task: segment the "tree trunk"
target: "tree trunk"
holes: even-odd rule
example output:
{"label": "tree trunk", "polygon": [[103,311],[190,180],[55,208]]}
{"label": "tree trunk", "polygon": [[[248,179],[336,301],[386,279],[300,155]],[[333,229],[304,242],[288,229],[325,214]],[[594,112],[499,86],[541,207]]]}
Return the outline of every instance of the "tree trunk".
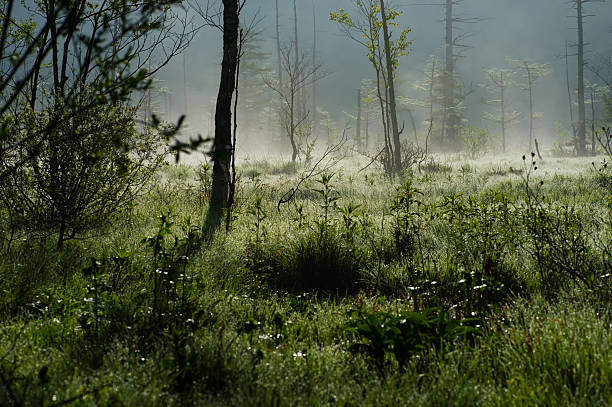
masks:
{"label": "tree trunk", "polygon": [[445,133],[444,135],[448,144],[447,148],[453,149],[457,147],[457,124],[455,119],[454,84],[454,55],[453,22],[453,0],[446,0],[445,33],[445,63],[444,88],[444,113]]}
{"label": "tree trunk", "polygon": [[368,151],[369,147],[369,104],[366,100],[365,109],[365,151]]}
{"label": "tree trunk", "polygon": [[[313,81],[312,86],[312,132],[315,140],[316,140],[318,132],[317,114],[316,105],[316,81]],[[313,72],[316,68],[316,62],[317,42],[316,19],[314,1],[312,3],[313,9],[313,53],[312,60]]]}
{"label": "tree trunk", "polygon": [[582,6],[583,0],[576,0],[578,27],[578,97],[579,119],[577,131],[577,149],[578,155],[585,155],[586,140],[585,117],[585,102],[584,79],[584,48],[583,25],[583,13]]}
{"label": "tree trunk", "polygon": [[[293,83],[291,83],[291,91],[289,111],[290,118],[290,130],[289,135],[292,148],[292,163],[295,163],[298,155],[298,151],[297,144],[295,140],[296,123],[295,113],[296,115],[295,106],[295,102],[296,96],[295,89]],[[293,82],[295,77],[290,75],[290,82]]]}
{"label": "tree trunk", "polygon": [[358,150],[361,146],[361,88],[358,89],[357,102],[357,107],[356,128],[356,141]]}
{"label": "tree trunk", "polygon": [[[299,47],[298,24],[298,19],[296,1],[298,0],[294,0],[293,4],[294,22],[294,32],[295,54],[295,64],[296,70],[298,70],[297,74],[296,83],[300,83],[300,74],[298,69],[300,60]],[[303,95],[302,89],[299,89],[297,93],[297,107],[296,111],[297,115],[297,121],[301,122],[304,116],[303,109],[304,106],[302,94]]]}
{"label": "tree trunk", "polygon": [[506,131],[505,112],[504,85],[505,87],[504,81],[503,72],[500,72],[500,79],[501,101],[501,116],[502,138],[502,148],[504,154],[506,151]]}
{"label": "tree trunk", "polygon": [[596,154],[596,143],[595,139],[596,135],[595,129],[596,123],[595,100],[595,94],[594,96],[595,91],[592,87],[591,90],[591,112],[592,116],[591,125],[591,155],[595,156]]}
{"label": "tree trunk", "polygon": [[215,132],[213,152],[213,174],[210,204],[205,225],[205,231],[210,234],[220,226],[223,216],[223,211],[227,208],[230,179],[230,169],[232,149],[232,131],[231,118],[232,98],[235,90],[236,70],[238,55],[238,39],[239,17],[238,0],[223,0],[224,9],[223,14],[223,56],[221,68],[221,76],[219,90],[216,104],[215,121]]}
{"label": "tree trunk", "polygon": [[[279,15],[278,0],[276,0],[276,42],[278,62],[278,71],[279,89],[283,90],[282,60],[281,62],[282,57],[281,52],[280,38]],[[283,140],[285,136],[284,133],[283,125],[282,100],[282,96],[279,95],[280,102],[279,107],[279,115],[280,135],[280,139]]]}
{"label": "tree trunk", "polygon": [[525,68],[527,71],[527,80],[529,88],[529,152],[533,151],[533,82],[531,78],[531,70],[528,66],[526,61],[525,63]]}
{"label": "tree trunk", "polygon": [[391,55],[390,38],[388,30],[384,0],[380,0],[384,40],[386,59],[388,94],[389,97],[387,101],[389,105],[390,121],[391,121],[394,150],[393,164],[394,170],[398,175],[401,170],[401,158],[400,135],[398,125],[396,107],[396,102],[394,84],[394,76],[392,59]]}
{"label": "tree trunk", "polygon": [[576,127],[574,121],[573,113],[572,98],[570,86],[569,69],[568,56],[569,58],[568,51],[568,45],[566,40],[565,45],[565,54],[566,76],[566,81],[568,96],[569,105],[570,123],[572,130],[573,137],[576,138]]}
{"label": "tree trunk", "polygon": [[530,126],[529,131],[529,152],[531,152],[533,148],[533,121],[534,117],[533,106],[533,97],[532,88],[533,80],[532,82],[531,72],[530,68],[527,68],[528,77],[529,97],[530,120],[529,122]]}

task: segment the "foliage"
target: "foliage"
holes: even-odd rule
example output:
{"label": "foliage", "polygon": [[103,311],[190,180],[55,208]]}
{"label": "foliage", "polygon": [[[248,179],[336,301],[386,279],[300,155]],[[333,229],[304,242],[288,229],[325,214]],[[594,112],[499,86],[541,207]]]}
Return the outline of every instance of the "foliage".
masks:
{"label": "foliage", "polygon": [[395,316],[388,313],[370,313],[354,310],[349,313],[351,318],[345,328],[349,333],[353,334],[361,341],[350,345],[350,351],[357,353],[363,353],[373,360],[379,372],[384,373],[386,354],[393,354],[400,367],[404,367],[415,355],[429,351],[444,351],[460,340],[468,339],[479,331],[467,324],[473,322],[472,320],[461,320],[447,319],[445,312],[439,309],[429,309],[421,313],[415,312],[408,312]]}
{"label": "foliage", "polygon": [[475,159],[484,154],[489,142],[487,135],[487,131],[484,129],[479,129],[470,125],[462,128],[461,132],[460,137],[464,145],[466,151],[468,155],[471,159]]}
{"label": "foliage", "polygon": [[383,125],[384,147],[379,156],[382,160],[385,171],[391,175],[399,175],[405,169],[402,165],[408,161],[402,161],[402,148],[399,136],[401,132],[397,127],[397,120],[395,108],[395,92],[393,83],[399,66],[399,58],[408,55],[408,48],[413,43],[407,39],[411,29],[403,29],[396,38],[392,39],[388,27],[399,27],[397,19],[403,13],[386,4],[382,9],[383,3],[376,0],[354,0],[356,15],[354,18],[343,9],[339,9],[330,13],[330,20],[336,22],[343,33],[349,38],[366,48],[366,55],[376,74],[376,87]]}
{"label": "foliage", "polygon": [[[22,233],[41,235],[57,235],[57,246],[61,247],[66,240],[92,232],[101,227],[107,225],[115,214],[130,207],[136,195],[142,191],[151,176],[163,161],[164,155],[162,141],[154,131],[137,132],[133,118],[134,110],[121,105],[104,106],[83,110],[66,108],[59,119],[55,107],[37,113],[27,108],[13,123],[9,131],[14,134],[26,134],[27,143],[12,154],[2,156],[2,167],[9,170],[11,175],[2,180],[0,194],[4,206],[9,211],[11,233]],[[46,132],[50,121],[61,121],[50,133]],[[24,159],[34,153],[35,159]]]}
{"label": "foliage", "polygon": [[[114,227],[94,239],[70,241],[56,251],[52,239],[15,239],[11,250],[0,261],[0,405],[78,404],[83,405],[396,405],[438,405],[607,404],[612,393],[610,314],[611,281],[604,260],[612,230],[610,193],[594,171],[554,177],[539,170],[527,172],[533,205],[547,213],[543,221],[555,238],[541,237],[542,249],[551,244],[570,253],[574,239],[588,250],[577,253],[582,262],[595,261],[600,271],[591,287],[575,280],[554,262],[560,258],[547,249],[541,251],[548,269],[543,282],[533,244],[525,180],[506,171],[492,177],[487,175],[492,163],[478,160],[464,170],[416,174],[398,186],[381,171],[353,172],[348,164],[331,175],[308,181],[292,203],[276,210],[278,195],[289,178],[268,175],[279,166],[250,164],[241,169],[261,168],[261,173],[242,185],[232,230],[204,244],[198,241],[199,230],[185,218],[199,219],[202,215],[194,189],[200,187],[197,167],[162,166],[154,187],[135,198],[133,210],[112,219]],[[547,160],[543,168],[568,172],[568,162]],[[590,161],[579,159],[573,168],[590,169]],[[259,262],[251,262],[259,249]]]}
{"label": "foliage", "polygon": [[528,236],[531,241],[531,245],[528,249],[536,260],[542,283],[548,295],[553,293],[569,281],[592,289],[604,274],[601,270],[608,270],[612,265],[612,254],[608,248],[610,237],[601,236],[601,251],[591,243],[588,223],[581,215],[579,210],[573,205],[561,205],[555,204],[542,194],[541,188],[545,182],[540,182],[534,186],[531,179],[532,173],[538,169],[532,152],[530,167],[523,179],[525,192],[524,199],[524,206],[521,212],[522,220]]}

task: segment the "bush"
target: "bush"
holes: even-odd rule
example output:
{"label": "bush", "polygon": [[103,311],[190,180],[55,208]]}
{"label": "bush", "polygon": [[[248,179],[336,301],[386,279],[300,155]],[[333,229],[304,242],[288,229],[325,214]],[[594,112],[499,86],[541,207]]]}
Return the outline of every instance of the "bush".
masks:
{"label": "bush", "polygon": [[8,214],[11,236],[20,231],[42,235],[57,235],[58,249],[65,241],[107,224],[115,213],[130,206],[134,198],[163,160],[160,138],[153,132],[137,133],[134,118],[135,110],[118,104],[98,106],[91,108],[67,107],[63,109],[55,107],[38,112],[27,108],[12,124],[10,132],[25,134],[22,138],[26,141],[20,149],[0,158],[3,166],[10,175],[2,178],[0,185],[0,198]]}

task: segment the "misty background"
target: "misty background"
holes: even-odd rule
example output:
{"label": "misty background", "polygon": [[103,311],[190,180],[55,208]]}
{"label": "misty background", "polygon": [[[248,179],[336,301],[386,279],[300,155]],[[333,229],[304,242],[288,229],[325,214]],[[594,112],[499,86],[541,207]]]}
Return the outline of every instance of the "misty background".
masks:
{"label": "misty background", "polygon": [[[575,102],[577,62],[575,47],[571,47],[577,40],[575,11],[567,0],[464,0],[455,6],[456,17],[483,19],[471,24],[456,24],[456,35],[469,34],[463,43],[469,46],[458,61],[456,69],[459,82],[472,91],[465,101],[464,122],[497,133],[499,124],[481,119],[485,111],[495,111],[496,106],[486,106],[485,101],[496,97],[480,85],[487,82],[483,68],[511,68],[505,58],[525,58],[537,63],[549,63],[553,73],[534,84],[534,109],[543,115],[535,122],[535,135],[547,148],[559,139],[554,123],[569,131],[570,126],[565,67],[565,43],[570,43],[569,64],[570,84]],[[374,78],[374,73],[362,47],[344,36],[334,22],[329,21],[329,12],[341,8],[354,15],[354,9],[350,0],[297,0],[300,50],[311,60],[313,45],[313,16],[316,20],[317,51],[316,61],[328,75],[317,83],[317,117],[320,141],[330,132],[337,134],[347,127],[347,134],[354,133],[357,104],[357,91],[362,81]],[[204,26],[183,55],[175,59],[159,73],[156,84],[156,109],[164,119],[175,121],[181,113],[187,116],[187,133],[209,135],[212,128],[212,118],[219,82],[222,38],[220,30]],[[260,20],[254,31],[261,32],[255,45],[258,58],[254,63],[264,72],[252,74],[243,70],[240,80],[238,148],[239,155],[283,152],[287,142],[280,137],[273,107],[276,96],[266,88],[262,76],[276,75],[275,0],[248,0],[240,21]],[[431,56],[437,56],[439,63],[444,60],[444,5],[423,5],[428,0],[399,0],[391,4],[403,12],[395,31],[410,27],[409,39],[413,41],[409,55],[400,59],[398,92],[405,97],[424,100],[426,95],[415,88],[415,82],[424,80],[424,71]],[[587,45],[586,61],[595,65],[610,55],[612,34],[612,3],[585,3],[585,41]],[[527,94],[514,87],[508,96],[507,109],[521,112],[520,120],[509,132],[509,145],[516,148],[524,144],[529,115]],[[281,44],[289,45],[293,38],[293,0],[279,0]],[[427,108],[412,106],[420,135],[426,131]],[[412,137],[412,130],[405,111],[399,117],[407,123],[403,137]],[[372,111],[370,133],[382,133]],[[256,94],[256,102],[245,108],[250,93]],[[586,69],[585,76],[588,81],[597,82],[596,77]],[[586,120],[590,119],[589,106]]]}

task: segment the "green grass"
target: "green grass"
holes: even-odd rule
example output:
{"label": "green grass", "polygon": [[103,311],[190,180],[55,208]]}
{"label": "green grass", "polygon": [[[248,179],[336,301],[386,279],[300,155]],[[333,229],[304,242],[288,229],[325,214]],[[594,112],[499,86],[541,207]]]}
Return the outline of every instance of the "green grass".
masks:
{"label": "green grass", "polygon": [[[609,308],[611,296],[612,201],[608,173],[592,170],[591,159],[545,159],[526,184],[522,158],[488,158],[460,163],[455,157],[435,157],[437,164],[407,180],[390,180],[374,168],[359,172],[360,162],[347,160],[331,170],[326,192],[320,176],[304,183],[292,202],[277,207],[280,197],[297,183],[303,169],[281,162],[248,162],[241,167],[236,208],[230,232],[193,247],[189,239],[190,226],[200,224],[206,211],[208,186],[198,167],[167,166],[130,212],[121,215],[115,225],[92,238],[67,242],[60,252],[55,251],[54,239],[34,239],[22,234],[0,263],[0,405],[170,406],[175,405],[348,405],[606,405],[612,403],[612,314]],[[405,322],[428,318],[443,309],[446,322],[414,323],[415,329],[407,332]],[[388,326],[355,329],[357,317]],[[454,329],[470,328],[470,335],[452,334]],[[571,208],[577,216],[567,216],[562,208]],[[523,169],[522,177],[508,170]],[[159,217],[171,213],[164,224]]]}

